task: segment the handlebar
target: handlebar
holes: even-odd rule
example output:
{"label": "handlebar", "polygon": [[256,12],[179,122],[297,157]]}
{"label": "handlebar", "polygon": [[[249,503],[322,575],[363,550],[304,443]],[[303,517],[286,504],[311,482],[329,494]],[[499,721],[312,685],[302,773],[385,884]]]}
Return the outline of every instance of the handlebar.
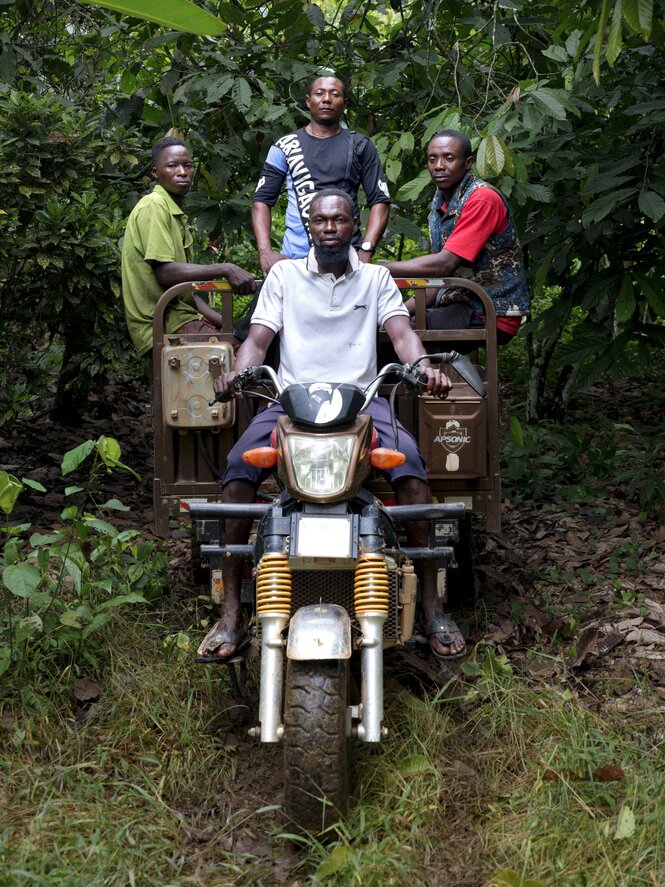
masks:
{"label": "handlebar", "polygon": [[[380,386],[387,376],[397,376],[420,392],[425,389],[427,382],[427,375],[417,369],[417,365],[421,360],[428,359],[451,365],[476,393],[483,397],[486,395],[484,383],[477,370],[466,357],[452,351],[431,355],[422,355],[412,364],[389,363],[383,367],[365,391],[365,399],[360,411],[364,411],[374,398]],[[263,378],[267,378],[271,383],[278,398],[284,389],[273,369],[266,365],[250,366],[240,372],[226,389],[218,394],[210,404],[227,401],[237,392],[241,391]]]}

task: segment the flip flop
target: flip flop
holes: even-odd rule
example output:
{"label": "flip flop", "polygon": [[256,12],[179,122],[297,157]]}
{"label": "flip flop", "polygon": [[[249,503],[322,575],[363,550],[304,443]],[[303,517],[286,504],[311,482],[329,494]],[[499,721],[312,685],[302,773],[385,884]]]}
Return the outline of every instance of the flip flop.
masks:
{"label": "flip flop", "polygon": [[[217,622],[207,634],[197,650],[196,662],[204,664],[230,664],[237,661],[241,661],[244,657],[237,655],[250,644],[251,640],[245,622],[239,629],[232,629],[225,627],[217,630]],[[223,657],[207,655],[204,651],[218,648],[225,644],[235,644],[235,650],[229,656]]]}
{"label": "flip flop", "polygon": [[444,646],[451,646],[458,637],[464,639],[459,628],[453,620],[448,616],[440,612],[436,612],[430,618],[424,626],[424,632],[430,644],[431,653],[438,660],[447,662],[461,659],[467,655],[467,648],[465,643],[463,650],[456,654],[450,655],[444,655],[437,653],[431,645],[430,636],[434,633],[438,642]]}

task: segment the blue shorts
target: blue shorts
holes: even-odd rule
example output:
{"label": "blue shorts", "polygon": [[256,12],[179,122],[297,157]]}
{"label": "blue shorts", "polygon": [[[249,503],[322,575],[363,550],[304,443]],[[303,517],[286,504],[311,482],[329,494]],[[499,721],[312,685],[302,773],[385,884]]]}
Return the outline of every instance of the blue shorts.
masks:
{"label": "blue shorts", "polygon": [[[222,487],[234,480],[246,480],[258,487],[270,474],[271,469],[260,469],[242,462],[242,453],[250,449],[269,445],[271,433],[275,427],[278,416],[285,414],[280,405],[272,405],[255,417],[247,429],[229,453],[226,470],[222,480]],[[428,482],[425,464],[415,440],[411,434],[398,423],[398,450],[406,455],[406,462],[401,466],[381,472],[391,484],[403,477],[415,477]],[[394,445],[394,435],[390,420],[390,408],[387,400],[383,398],[375,398],[365,412],[371,416],[381,445],[392,449]]]}

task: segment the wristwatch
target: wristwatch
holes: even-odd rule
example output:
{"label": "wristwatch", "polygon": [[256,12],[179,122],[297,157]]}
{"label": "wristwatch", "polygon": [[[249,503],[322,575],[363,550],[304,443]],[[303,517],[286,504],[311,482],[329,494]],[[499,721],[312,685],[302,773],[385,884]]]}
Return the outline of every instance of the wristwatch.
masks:
{"label": "wristwatch", "polygon": [[371,254],[374,254],[376,250],[376,246],[370,241],[366,241],[361,244],[360,250],[367,252]]}

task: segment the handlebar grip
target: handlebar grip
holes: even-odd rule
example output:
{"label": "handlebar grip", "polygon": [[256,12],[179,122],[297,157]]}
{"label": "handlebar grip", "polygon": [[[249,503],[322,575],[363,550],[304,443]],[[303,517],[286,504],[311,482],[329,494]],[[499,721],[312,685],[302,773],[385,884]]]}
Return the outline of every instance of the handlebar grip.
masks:
{"label": "handlebar grip", "polygon": [[231,384],[222,391],[217,393],[214,399],[208,403],[210,407],[217,403],[225,403],[231,400],[236,390],[238,390],[237,379],[234,379]]}

